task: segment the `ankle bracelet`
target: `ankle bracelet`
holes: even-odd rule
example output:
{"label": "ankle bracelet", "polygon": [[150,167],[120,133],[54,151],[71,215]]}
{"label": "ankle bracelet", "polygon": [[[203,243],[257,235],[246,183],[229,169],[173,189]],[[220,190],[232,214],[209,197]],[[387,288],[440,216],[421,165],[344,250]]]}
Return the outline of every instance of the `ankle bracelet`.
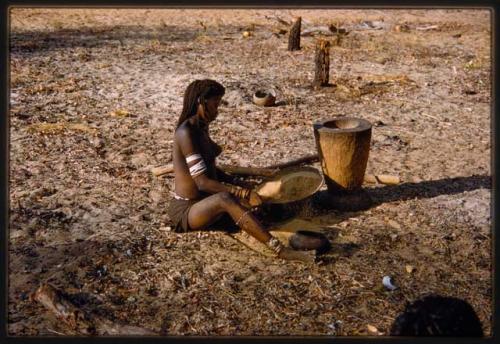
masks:
{"label": "ankle bracelet", "polygon": [[277,239],[274,237],[273,237],[266,242],[267,246],[277,254],[279,254],[284,247],[282,243]]}

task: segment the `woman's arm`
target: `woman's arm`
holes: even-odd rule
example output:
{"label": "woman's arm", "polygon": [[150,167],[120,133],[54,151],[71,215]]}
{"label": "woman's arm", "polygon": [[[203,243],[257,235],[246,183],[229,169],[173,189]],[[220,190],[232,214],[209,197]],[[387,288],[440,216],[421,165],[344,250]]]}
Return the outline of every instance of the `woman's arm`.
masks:
{"label": "woman's arm", "polygon": [[198,190],[209,193],[213,193],[229,191],[229,188],[216,180],[212,179],[207,176],[207,166],[201,154],[192,137],[193,134],[191,129],[187,126],[182,126],[177,129],[175,135],[175,139],[183,155],[189,170],[189,172],[198,189]]}
{"label": "woman's arm", "polygon": [[238,177],[231,175],[227,173],[221,169],[216,167],[217,179],[222,182],[245,188],[252,189],[253,189],[256,183],[252,183],[244,180],[240,180]]}
{"label": "woman's arm", "polygon": [[[249,200],[251,205],[257,205],[261,203],[260,197],[249,189],[244,189],[232,186],[227,186],[216,180],[209,177],[206,172],[207,168],[202,156],[192,140],[192,133],[189,127],[181,127],[176,131],[175,138],[186,161],[190,173],[199,191],[214,194],[220,192],[229,192],[240,198]],[[234,178],[226,174],[225,175],[224,179],[234,181]]]}
{"label": "woman's arm", "polygon": [[232,194],[244,202],[241,204],[247,207],[249,206],[253,207],[262,204],[262,200],[258,194],[250,188],[241,187],[230,185],[225,185],[216,180],[210,178],[204,173],[203,173],[193,178],[199,190],[209,193],[228,192]]}

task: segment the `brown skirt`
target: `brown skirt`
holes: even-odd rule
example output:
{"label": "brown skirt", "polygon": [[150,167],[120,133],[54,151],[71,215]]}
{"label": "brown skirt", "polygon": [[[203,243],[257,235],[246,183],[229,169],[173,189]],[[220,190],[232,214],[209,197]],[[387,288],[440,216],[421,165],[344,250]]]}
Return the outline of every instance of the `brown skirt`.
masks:
{"label": "brown skirt", "polygon": [[168,214],[171,221],[173,225],[174,232],[188,232],[190,229],[188,222],[188,214],[190,207],[200,200],[185,200],[177,199],[173,198],[170,202],[168,210]]}
{"label": "brown skirt", "polygon": [[[168,210],[168,215],[170,219],[173,224],[173,231],[180,233],[192,231],[194,230],[190,228],[188,221],[188,214],[190,209],[193,205],[202,199],[188,200],[177,199],[173,198],[170,202]],[[239,230],[239,228],[228,214],[222,214],[204,230],[221,230],[229,232],[234,232]]]}

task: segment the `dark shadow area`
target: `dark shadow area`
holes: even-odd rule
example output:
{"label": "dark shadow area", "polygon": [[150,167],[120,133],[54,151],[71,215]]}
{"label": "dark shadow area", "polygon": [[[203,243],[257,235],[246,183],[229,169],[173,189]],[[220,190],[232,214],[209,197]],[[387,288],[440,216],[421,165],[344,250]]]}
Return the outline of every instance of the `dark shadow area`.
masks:
{"label": "dark shadow area", "polygon": [[398,201],[403,201],[413,199],[433,198],[442,195],[452,195],[484,188],[491,189],[492,185],[492,177],[488,175],[473,175],[475,176],[448,178],[430,181],[425,181],[417,183],[405,183],[398,185],[389,185],[378,188],[369,188],[365,189],[372,199],[374,206],[384,203]]}
{"label": "dark shadow area", "polygon": [[45,51],[53,49],[83,47],[88,48],[115,45],[127,46],[137,41],[152,40],[156,39],[162,44],[167,44],[170,42],[191,42],[201,35],[214,39],[227,40],[232,40],[240,37],[242,29],[242,27],[233,25],[226,25],[205,30],[195,27],[189,29],[171,25],[150,28],[139,25],[141,24],[134,25],[118,25],[99,27],[83,27],[76,29],[63,29],[47,31],[38,31],[10,32],[9,39],[10,51],[13,53],[20,53]]}
{"label": "dark shadow area", "polygon": [[361,245],[354,243],[333,243],[332,245],[331,252],[344,257],[350,257],[356,252],[360,250],[361,246]]}
{"label": "dark shadow area", "polygon": [[281,100],[274,103],[276,104],[272,105],[275,107],[288,105],[291,103],[286,101],[286,100]]}
{"label": "dark shadow area", "polygon": [[[475,175],[474,176],[449,178],[439,180],[427,181],[416,183],[405,183],[397,185],[388,185],[381,187],[363,188],[354,192],[346,193],[331,193],[326,190],[320,191],[313,195],[312,207],[314,208],[312,212],[318,215],[324,215],[334,211],[341,212],[356,212],[363,211],[384,203],[398,201],[404,201],[412,199],[418,199],[431,198],[443,195],[452,195],[484,188],[491,189],[492,185],[492,180],[490,175]],[[299,213],[296,211],[292,213],[284,213],[284,215],[291,216],[295,216]]]}
{"label": "dark shadow area", "polygon": [[336,243],[332,242],[330,250],[324,254],[317,257],[317,262],[323,265],[331,265],[335,264],[337,260],[341,257],[348,258],[352,256],[361,249],[361,245],[354,243]]}
{"label": "dark shadow area", "polygon": [[10,46],[11,52],[29,52],[50,50],[56,48],[95,47],[120,44],[122,45],[131,44],[127,41],[147,40],[156,39],[163,43],[174,42],[186,42],[194,40],[198,35],[200,30],[196,29],[188,30],[174,26],[166,26],[160,29],[152,29],[134,25],[122,26],[98,28],[63,29],[52,31],[38,31],[14,32],[10,32]]}
{"label": "dark shadow area", "polygon": [[[59,290],[61,297],[79,309],[82,313],[115,321],[117,312],[127,308],[127,297],[120,292],[119,287],[123,285],[124,281],[120,275],[113,271],[114,264],[124,260],[129,260],[132,265],[135,261],[143,259],[143,255],[149,252],[143,237],[138,237],[131,241],[126,239],[115,239],[102,242],[86,240],[70,243],[51,245],[39,245],[33,239],[28,242],[21,240],[9,244],[10,278],[9,296],[10,308],[14,307],[19,314],[30,314],[34,311],[50,318],[56,318],[55,314],[40,303],[31,298],[34,292],[43,284],[50,284]],[[81,291],[84,286],[90,284],[94,285],[93,292]],[[59,330],[65,333],[73,333],[71,329],[63,324]],[[117,288],[111,288],[112,292],[103,297],[102,291],[112,285]],[[10,322],[13,324],[25,320],[19,316]],[[28,320],[26,327],[31,328],[34,324]],[[58,303],[59,297],[52,298]],[[58,312],[65,312],[62,308]]]}
{"label": "dark shadow area", "polygon": [[329,250],[318,256],[317,261],[324,265],[335,264],[337,260],[341,257],[348,258],[354,255],[358,251],[363,247],[357,243],[349,242],[341,243],[335,242],[341,229],[334,227],[324,227],[324,232],[330,241],[330,246]]}

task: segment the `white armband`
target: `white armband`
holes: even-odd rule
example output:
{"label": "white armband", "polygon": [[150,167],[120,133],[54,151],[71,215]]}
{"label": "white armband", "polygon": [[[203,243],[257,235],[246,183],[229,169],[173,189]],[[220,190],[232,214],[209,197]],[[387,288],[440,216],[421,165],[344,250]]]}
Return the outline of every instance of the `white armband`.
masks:
{"label": "white armband", "polygon": [[188,163],[189,165],[189,163],[198,159],[202,159],[201,155],[194,153],[196,154],[192,154],[187,157],[186,158],[186,163]]}
{"label": "white armband", "polygon": [[201,174],[207,170],[206,166],[203,160],[200,160],[199,162],[189,168],[189,171],[192,177],[195,177]]}

